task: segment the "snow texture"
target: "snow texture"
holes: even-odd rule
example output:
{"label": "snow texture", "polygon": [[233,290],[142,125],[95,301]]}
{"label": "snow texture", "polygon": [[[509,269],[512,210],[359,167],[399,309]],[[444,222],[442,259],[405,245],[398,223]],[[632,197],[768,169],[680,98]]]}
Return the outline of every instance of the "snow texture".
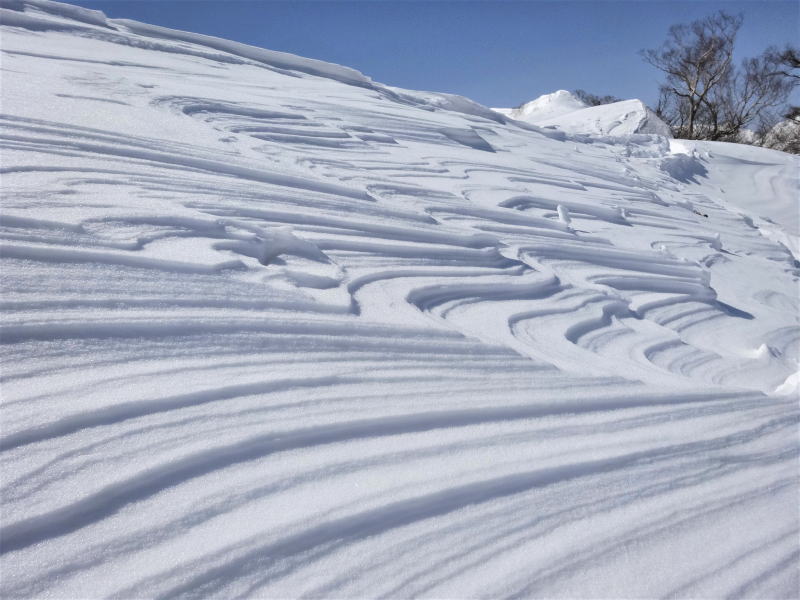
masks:
{"label": "snow texture", "polygon": [[391,89],[345,67],[135,22],[106,19],[101,13],[43,0],[2,0],[2,331],[0,594],[3,598],[360,597],[607,597],[793,598],[798,596],[798,364],[797,159],[783,153],[727,144],[676,142],[655,134],[554,130],[508,118],[459,96]]}

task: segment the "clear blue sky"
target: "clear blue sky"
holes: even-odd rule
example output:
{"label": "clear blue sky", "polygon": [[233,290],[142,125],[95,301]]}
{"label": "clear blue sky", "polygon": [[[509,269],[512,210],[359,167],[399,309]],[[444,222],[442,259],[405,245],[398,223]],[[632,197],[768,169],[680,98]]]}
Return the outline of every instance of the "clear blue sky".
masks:
{"label": "clear blue sky", "polygon": [[692,20],[720,9],[745,14],[737,46],[739,57],[755,55],[771,44],[797,43],[800,24],[800,3],[796,0],[753,0],[749,1],[685,0],[542,1],[538,0],[408,1],[378,0],[347,1],[181,0],[73,0],[74,4],[102,10],[110,17],[130,18],[159,25],[213,35],[355,67],[377,81],[406,88],[459,93],[489,106],[510,107],[554,90],[583,88],[590,92],[655,102],[659,74],[637,56],[638,49],[658,46],[670,24]]}

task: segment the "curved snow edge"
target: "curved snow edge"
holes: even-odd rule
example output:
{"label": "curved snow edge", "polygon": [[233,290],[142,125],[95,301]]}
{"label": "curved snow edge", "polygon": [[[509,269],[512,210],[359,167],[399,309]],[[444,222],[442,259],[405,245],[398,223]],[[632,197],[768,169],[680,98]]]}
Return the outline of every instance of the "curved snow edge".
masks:
{"label": "curved snow edge", "polygon": [[[38,30],[54,29],[59,30],[91,30],[85,25],[163,40],[190,43],[209,48],[279,69],[286,69],[331,79],[350,85],[371,88],[378,88],[371,79],[355,69],[315,59],[306,58],[284,52],[269,50],[212,36],[182,31],[126,19],[108,19],[103,12],[78,7],[49,0],[0,0],[0,8],[4,9],[2,19],[2,24]],[[63,20],[72,21],[81,25],[64,23]],[[56,16],[59,20],[47,18]]]}

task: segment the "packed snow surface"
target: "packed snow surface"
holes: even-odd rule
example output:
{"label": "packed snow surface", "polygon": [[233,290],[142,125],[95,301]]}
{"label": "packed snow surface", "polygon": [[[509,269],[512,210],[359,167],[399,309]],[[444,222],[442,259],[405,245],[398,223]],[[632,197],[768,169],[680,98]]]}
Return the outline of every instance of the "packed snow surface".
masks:
{"label": "packed snow surface", "polygon": [[786,154],[710,143],[675,147],[658,135],[575,135],[508,119],[462,97],[389,88],[347,68],[227,41],[105,17],[97,12],[38,0],[2,2],[2,378],[0,594],[4,598],[355,597],[680,597],[789,598],[798,596],[798,264],[789,249],[797,236],[797,162]]}

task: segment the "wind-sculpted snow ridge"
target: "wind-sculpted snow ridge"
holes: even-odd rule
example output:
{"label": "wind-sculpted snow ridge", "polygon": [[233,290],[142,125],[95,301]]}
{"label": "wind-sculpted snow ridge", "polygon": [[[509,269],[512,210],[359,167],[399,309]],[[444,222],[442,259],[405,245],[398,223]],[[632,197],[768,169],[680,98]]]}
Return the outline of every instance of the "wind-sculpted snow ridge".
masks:
{"label": "wind-sculpted snow ridge", "polygon": [[797,202],[796,160],[780,153],[712,144],[678,147],[658,135],[572,136],[505,119],[461,97],[386,88],[349,69],[209,38],[104,17],[101,13],[39,0],[3,2],[2,53],[2,374],[0,593],[3,598],[198,597],[679,597],[792,598],[798,596],[798,264],[791,253]]}
{"label": "wind-sculpted snow ridge", "polygon": [[546,128],[553,128],[571,134],[580,134],[596,136],[630,136],[636,134],[653,134],[671,138],[672,134],[670,128],[650,109],[638,99],[627,100],[596,106],[588,106],[565,89],[549,94],[545,94],[516,108],[496,108],[492,110],[500,115]]}
{"label": "wind-sculpted snow ridge", "polygon": [[655,134],[667,137],[672,137],[670,127],[665,123],[650,109],[638,99],[633,99],[584,108],[565,114],[559,114],[534,121],[537,125],[546,126],[554,126],[561,130],[572,133],[580,133],[598,135],[629,135],[638,133],[647,134]]}

